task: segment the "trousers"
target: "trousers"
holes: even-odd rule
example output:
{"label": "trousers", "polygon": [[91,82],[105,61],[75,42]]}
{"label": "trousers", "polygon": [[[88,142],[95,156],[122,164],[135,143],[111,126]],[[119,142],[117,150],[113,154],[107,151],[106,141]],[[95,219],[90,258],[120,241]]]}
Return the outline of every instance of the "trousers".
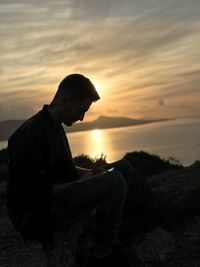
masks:
{"label": "trousers", "polygon": [[122,159],[105,165],[102,167],[107,170],[114,167],[114,170],[103,173],[93,175],[85,179],[78,179],[77,181],[67,184],[65,188],[59,191],[55,196],[52,206],[52,212],[57,222],[58,227],[61,231],[65,231],[69,227],[79,220],[85,215],[90,213],[92,210],[96,209],[96,221],[95,226],[96,226],[94,238],[95,249],[97,253],[105,255],[111,253],[112,245],[116,240],[123,213],[123,209],[127,193],[128,186],[133,173],[133,168],[126,159]]}

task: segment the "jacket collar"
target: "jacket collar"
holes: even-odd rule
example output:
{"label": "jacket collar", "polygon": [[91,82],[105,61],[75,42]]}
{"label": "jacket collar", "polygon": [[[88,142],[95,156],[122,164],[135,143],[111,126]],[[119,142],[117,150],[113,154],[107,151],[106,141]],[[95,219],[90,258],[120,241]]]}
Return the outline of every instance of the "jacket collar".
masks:
{"label": "jacket collar", "polygon": [[62,124],[55,124],[50,115],[48,109],[48,105],[44,105],[42,109],[38,112],[38,114],[41,120],[41,127],[42,127],[44,131],[49,145],[50,155],[50,160],[52,164],[55,161],[58,154],[62,153],[62,146],[60,143],[60,134],[61,134],[60,130],[62,126],[60,125]]}
{"label": "jacket collar", "polygon": [[39,111],[39,114],[43,116],[41,117],[43,117],[45,126],[52,128],[56,129],[55,130],[60,128],[61,126],[61,124],[57,124],[55,123],[50,115],[49,111],[48,110],[48,106],[50,105],[45,104],[42,109],[42,110]]}

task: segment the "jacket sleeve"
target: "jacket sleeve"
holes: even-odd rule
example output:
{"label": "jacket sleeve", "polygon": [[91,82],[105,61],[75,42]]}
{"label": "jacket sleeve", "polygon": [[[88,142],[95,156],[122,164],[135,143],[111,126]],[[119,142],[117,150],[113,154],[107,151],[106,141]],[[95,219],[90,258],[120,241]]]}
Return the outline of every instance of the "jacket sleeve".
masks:
{"label": "jacket sleeve", "polygon": [[52,187],[45,170],[45,140],[43,140],[41,133],[33,127],[27,127],[22,131],[20,131],[10,138],[8,143],[9,159],[9,173],[10,173],[7,185],[7,203],[14,220],[18,220],[21,225],[25,224],[30,216],[40,217],[40,224],[46,220],[48,220],[49,212],[49,205],[52,195]]}

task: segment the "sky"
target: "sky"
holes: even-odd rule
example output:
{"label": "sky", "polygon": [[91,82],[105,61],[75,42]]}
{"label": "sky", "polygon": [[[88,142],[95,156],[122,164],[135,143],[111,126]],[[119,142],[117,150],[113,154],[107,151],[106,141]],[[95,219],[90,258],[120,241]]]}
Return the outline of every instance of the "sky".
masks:
{"label": "sky", "polygon": [[67,75],[73,73],[80,73],[90,78],[99,91],[101,99],[92,105],[86,116],[84,121],[90,121],[101,115],[140,118],[169,118],[200,115],[199,105],[200,91],[200,0],[74,0],[0,0],[0,96],[0,121],[11,119],[26,119],[41,109],[44,104],[49,104],[55,93],[59,83]]}

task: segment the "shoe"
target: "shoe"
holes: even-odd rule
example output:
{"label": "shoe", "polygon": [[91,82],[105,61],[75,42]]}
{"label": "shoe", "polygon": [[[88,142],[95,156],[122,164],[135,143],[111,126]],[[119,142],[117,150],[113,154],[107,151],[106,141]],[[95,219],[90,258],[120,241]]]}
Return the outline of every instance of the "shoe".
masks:
{"label": "shoe", "polygon": [[112,267],[110,266],[119,267],[130,267],[128,260],[125,257],[120,250],[119,247],[115,246],[114,248],[113,246],[113,252],[109,255],[101,259],[94,258],[94,257],[92,254],[89,258],[87,264],[86,262],[86,267]]}

